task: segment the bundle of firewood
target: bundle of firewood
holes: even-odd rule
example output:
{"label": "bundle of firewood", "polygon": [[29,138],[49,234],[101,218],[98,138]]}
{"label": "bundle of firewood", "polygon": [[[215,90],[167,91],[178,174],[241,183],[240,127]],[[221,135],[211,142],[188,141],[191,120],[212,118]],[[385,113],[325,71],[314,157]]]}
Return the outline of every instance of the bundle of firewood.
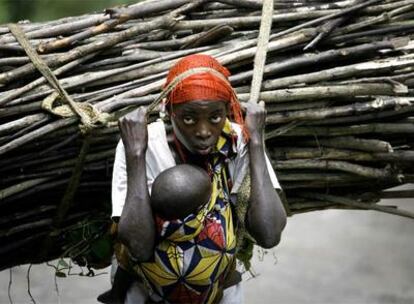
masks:
{"label": "bundle of firewood", "polygon": [[[192,1],[188,0],[148,0],[130,6],[109,9],[104,12],[41,23],[22,22],[16,25],[0,25],[0,204],[2,211],[0,218],[0,269],[27,262],[38,262],[61,256],[81,256],[106,230],[109,222],[111,173],[115,147],[119,139],[117,118],[141,105],[148,105],[158,97],[169,68],[179,59],[187,54],[202,53],[213,55],[233,73],[230,79],[242,103],[248,101],[261,15],[261,0]],[[375,204],[383,197],[413,197],[414,193],[409,191],[383,192],[389,188],[414,181],[414,95],[414,43],[410,41],[414,32],[414,0],[327,1],[285,0],[274,2],[275,10],[260,98],[266,102],[267,114],[266,142],[268,151],[284,191],[286,208],[290,214],[333,208],[371,209],[413,217],[411,213],[388,206]]]}

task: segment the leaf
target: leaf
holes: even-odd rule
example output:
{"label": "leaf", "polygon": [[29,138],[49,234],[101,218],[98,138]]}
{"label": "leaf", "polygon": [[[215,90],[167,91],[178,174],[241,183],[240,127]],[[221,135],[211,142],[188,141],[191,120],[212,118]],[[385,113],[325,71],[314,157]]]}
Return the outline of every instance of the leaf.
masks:
{"label": "leaf", "polygon": [[60,266],[64,268],[69,268],[69,264],[63,259],[60,259],[58,263],[58,267]]}
{"label": "leaf", "polygon": [[56,276],[62,278],[66,278],[67,276],[65,273],[58,271],[55,273]]}

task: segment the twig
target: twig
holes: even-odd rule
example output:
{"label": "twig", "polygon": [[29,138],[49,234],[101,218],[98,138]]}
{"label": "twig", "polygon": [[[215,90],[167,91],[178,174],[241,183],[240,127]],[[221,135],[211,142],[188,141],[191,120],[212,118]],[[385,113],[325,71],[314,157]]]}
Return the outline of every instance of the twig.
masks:
{"label": "twig", "polygon": [[30,272],[32,265],[31,263],[28,268],[26,276],[27,280],[27,288],[28,288],[27,290],[30,298],[33,304],[36,304],[36,302],[31,293],[30,282]]}
{"label": "twig", "polygon": [[12,304],[13,304],[12,296],[11,295],[12,280],[13,274],[13,269],[12,266],[9,270],[9,276],[8,291],[8,295],[9,303]]}
{"label": "twig", "polygon": [[398,210],[394,208],[372,204],[363,203],[344,197],[340,197],[332,195],[318,193],[302,192],[301,191],[300,196],[307,198],[323,200],[335,203],[347,205],[353,207],[364,209],[369,209],[396,215],[409,218],[414,219],[414,214],[408,211],[402,210]]}

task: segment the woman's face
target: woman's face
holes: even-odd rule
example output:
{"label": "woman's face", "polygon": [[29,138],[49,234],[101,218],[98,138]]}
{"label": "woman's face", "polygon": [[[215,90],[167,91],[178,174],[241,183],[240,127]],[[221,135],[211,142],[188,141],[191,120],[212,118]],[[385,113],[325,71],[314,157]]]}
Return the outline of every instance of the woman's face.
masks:
{"label": "woman's face", "polygon": [[216,144],[224,126],[227,113],[227,102],[215,101],[201,101],[197,100],[172,106],[170,110],[172,125],[176,136],[181,143],[193,154],[207,155],[212,151]]}

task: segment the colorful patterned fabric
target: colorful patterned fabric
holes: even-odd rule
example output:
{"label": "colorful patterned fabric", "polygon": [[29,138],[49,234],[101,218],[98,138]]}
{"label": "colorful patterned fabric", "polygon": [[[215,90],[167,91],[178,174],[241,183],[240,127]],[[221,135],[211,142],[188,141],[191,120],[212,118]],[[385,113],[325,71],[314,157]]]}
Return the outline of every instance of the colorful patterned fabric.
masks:
{"label": "colorful patterned fabric", "polygon": [[235,156],[235,140],[228,120],[223,130],[223,135],[219,138],[216,148],[208,162],[208,167],[212,181],[213,188],[210,201],[196,214],[191,214],[183,219],[165,221],[157,217],[156,219],[159,236],[152,261],[135,265],[134,270],[142,277],[150,292],[152,300],[168,303],[214,303],[220,293],[226,276],[235,264],[235,258],[236,240],[229,194],[231,185],[226,168],[226,160]]}

